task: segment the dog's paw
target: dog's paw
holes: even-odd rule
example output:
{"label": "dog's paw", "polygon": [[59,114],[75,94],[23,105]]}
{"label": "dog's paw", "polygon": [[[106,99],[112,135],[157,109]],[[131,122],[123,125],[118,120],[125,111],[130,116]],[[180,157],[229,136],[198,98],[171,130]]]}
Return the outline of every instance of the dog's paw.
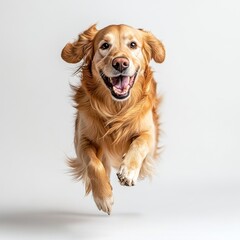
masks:
{"label": "dog's paw", "polygon": [[124,163],[120,168],[117,174],[117,176],[119,180],[121,185],[129,186],[133,186],[136,185],[137,180],[139,175],[139,169],[129,169]]}
{"label": "dog's paw", "polygon": [[112,206],[114,202],[113,197],[113,196],[109,197],[106,198],[102,199],[101,199],[97,197],[94,197],[94,200],[99,210],[103,210],[102,211],[107,213],[109,215],[111,214]]}

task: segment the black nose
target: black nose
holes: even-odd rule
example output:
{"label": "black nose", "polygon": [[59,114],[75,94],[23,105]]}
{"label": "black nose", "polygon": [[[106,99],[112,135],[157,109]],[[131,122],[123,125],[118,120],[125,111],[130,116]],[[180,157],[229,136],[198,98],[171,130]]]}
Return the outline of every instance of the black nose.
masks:
{"label": "black nose", "polygon": [[129,62],[127,58],[121,57],[117,57],[113,59],[112,64],[113,67],[120,72],[122,72],[129,67]]}

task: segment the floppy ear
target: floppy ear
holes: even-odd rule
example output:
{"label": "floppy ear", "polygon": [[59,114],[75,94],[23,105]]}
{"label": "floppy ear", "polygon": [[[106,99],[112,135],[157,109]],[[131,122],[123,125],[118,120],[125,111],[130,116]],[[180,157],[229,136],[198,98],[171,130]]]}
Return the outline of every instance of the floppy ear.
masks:
{"label": "floppy ear", "polygon": [[94,25],[89,28],[82,33],[78,35],[78,40],[73,43],[68,43],[63,49],[61,55],[62,59],[69,63],[76,63],[81,61],[83,59],[87,64],[90,61],[93,53],[93,40],[97,32],[96,25],[95,23]]}
{"label": "floppy ear", "polygon": [[144,49],[145,47],[147,57],[150,62],[151,59],[155,59],[153,60],[158,63],[162,63],[164,61],[165,57],[165,49],[161,41],[156,38],[152,33],[144,31],[145,30],[139,29],[144,32],[145,36],[145,42]]}

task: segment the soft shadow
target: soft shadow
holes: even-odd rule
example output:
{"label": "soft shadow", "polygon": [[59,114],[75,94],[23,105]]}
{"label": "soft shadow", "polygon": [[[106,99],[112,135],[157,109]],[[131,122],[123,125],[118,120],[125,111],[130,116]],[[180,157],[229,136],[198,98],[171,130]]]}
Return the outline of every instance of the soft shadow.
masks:
{"label": "soft shadow", "polygon": [[[46,236],[53,235],[56,237],[64,236],[68,239],[74,238],[86,239],[90,239],[96,236],[96,232],[91,228],[100,224],[105,224],[109,225],[113,221],[119,220],[127,218],[132,218],[134,219],[139,217],[139,213],[117,213],[109,216],[100,212],[97,214],[85,213],[81,213],[62,211],[19,211],[17,212],[6,213],[0,214],[0,232],[4,233],[8,235],[19,236],[29,236],[36,235],[44,237]],[[0,236],[1,239],[1,233]]]}
{"label": "soft shadow", "polygon": [[[6,213],[0,214],[0,226],[1,232],[16,234],[22,234],[26,235],[39,234],[43,235],[50,234],[59,235],[63,234],[64,235],[68,234],[72,235],[71,227],[76,226],[80,228],[87,225],[92,222],[96,221],[98,219],[108,217],[103,215],[70,212],[56,211],[19,211],[17,212]],[[85,231],[81,231],[82,238],[85,234],[89,236],[89,233]]]}

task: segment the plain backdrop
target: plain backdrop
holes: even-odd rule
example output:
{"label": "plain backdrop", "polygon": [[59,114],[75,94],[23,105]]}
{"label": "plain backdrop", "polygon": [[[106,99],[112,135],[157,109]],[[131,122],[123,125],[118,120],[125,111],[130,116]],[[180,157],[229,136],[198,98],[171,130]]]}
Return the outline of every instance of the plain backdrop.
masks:
{"label": "plain backdrop", "polygon": [[[192,239],[240,239],[240,64],[240,60],[239,1],[230,0],[154,1],[128,0],[117,1],[103,0],[33,1],[27,0],[17,1],[0,1],[0,239],[165,239]],[[60,56],[61,51],[67,42],[77,38],[78,34],[94,23],[98,23],[99,29],[108,25],[122,23],[148,30],[164,42],[167,54],[165,62],[159,65],[151,62],[158,85],[158,92],[165,97],[161,110],[162,136],[161,143],[164,147],[155,176],[151,181],[141,181],[134,189],[120,186],[113,170],[112,177],[115,201],[111,217],[97,210],[91,196],[85,198],[83,184],[73,182],[65,162],[67,156],[74,156],[73,138],[74,122],[74,111],[72,104],[69,83],[76,83],[80,80],[72,75],[77,66],[64,63]]]}

